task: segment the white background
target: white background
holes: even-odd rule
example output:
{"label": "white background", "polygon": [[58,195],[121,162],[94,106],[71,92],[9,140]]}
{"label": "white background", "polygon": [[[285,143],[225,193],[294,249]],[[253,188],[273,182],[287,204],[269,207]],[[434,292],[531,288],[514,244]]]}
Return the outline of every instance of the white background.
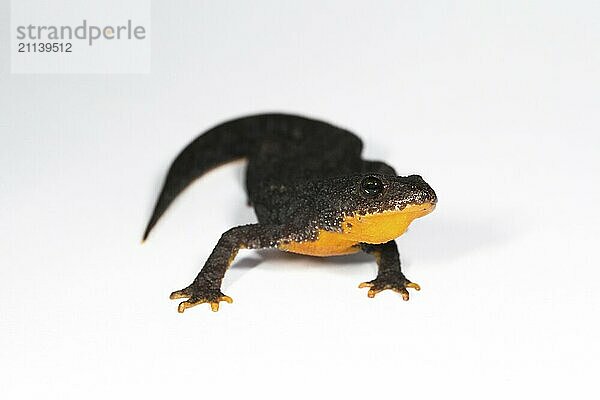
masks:
{"label": "white background", "polygon": [[[152,73],[147,75],[10,75],[8,42],[0,40],[0,391],[5,399],[146,398],[435,398],[598,398],[600,281],[599,244],[600,10],[596,1],[512,1],[295,2],[187,1],[152,3]],[[415,222],[399,242],[406,275],[424,288],[405,303],[392,291],[370,299],[356,285],[375,276],[375,263],[367,256],[319,259],[269,252],[242,251],[224,281],[223,291],[235,299],[213,314],[205,304],[178,314],[168,294],[192,281],[223,230],[255,220],[251,209],[245,207],[242,163],[219,168],[196,183],[172,207],[143,246],[139,241],[169,164],[178,151],[203,130],[226,119],[260,111],[296,112],[325,119],[357,132],[366,142],[366,157],[388,160],[402,174],[421,173],[439,194],[437,211]],[[3,34],[8,35],[8,2],[3,0],[0,21]]]}

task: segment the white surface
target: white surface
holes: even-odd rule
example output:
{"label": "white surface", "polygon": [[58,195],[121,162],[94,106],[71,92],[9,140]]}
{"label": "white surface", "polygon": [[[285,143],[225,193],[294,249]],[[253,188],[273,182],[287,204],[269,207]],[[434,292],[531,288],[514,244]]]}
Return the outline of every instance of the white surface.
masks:
{"label": "white surface", "polygon": [[[216,2],[153,2],[151,75],[10,75],[6,41],[1,41],[0,106],[0,385],[3,399],[147,398],[377,398],[598,398],[599,343],[599,168],[600,10],[594,1],[378,2],[377,8],[351,2]],[[245,206],[242,163],[222,168],[200,180],[174,204],[143,247],[139,239],[170,161],[196,134],[218,122],[247,113],[271,110],[296,112],[323,118],[358,132],[366,142],[366,156],[386,160],[404,174],[421,173],[439,194],[439,206],[433,214],[415,222],[399,241],[406,275],[424,287],[406,303],[390,291],[369,300],[357,284],[374,276],[376,265],[366,256],[324,260],[274,253],[241,252],[225,280],[224,292],[235,299],[215,314],[202,305],[179,314],[167,294],[190,283],[224,229],[255,220],[252,211]],[[0,26],[7,26],[8,2],[3,1]]]}

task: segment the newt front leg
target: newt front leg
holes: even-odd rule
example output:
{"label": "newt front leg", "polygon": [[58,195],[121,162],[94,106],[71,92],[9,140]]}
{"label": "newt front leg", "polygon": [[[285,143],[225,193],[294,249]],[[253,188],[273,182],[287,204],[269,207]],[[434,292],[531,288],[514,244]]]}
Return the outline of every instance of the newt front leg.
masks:
{"label": "newt front leg", "polygon": [[232,228],[223,234],[200,272],[194,280],[188,287],[174,292],[170,295],[170,299],[188,298],[179,304],[178,312],[182,313],[188,308],[204,303],[209,303],[213,312],[218,311],[220,301],[232,303],[232,298],[223,294],[221,290],[222,281],[227,270],[233,261],[239,250],[245,248],[252,249],[273,247],[281,234],[279,227],[274,227],[257,224],[252,224]]}
{"label": "newt front leg", "polygon": [[412,288],[419,291],[421,286],[408,280],[401,271],[400,259],[396,243],[393,240],[382,244],[361,244],[361,248],[364,252],[375,255],[378,266],[378,274],[375,280],[359,284],[359,288],[369,287],[368,297],[373,297],[378,293],[386,289],[390,289],[400,293],[404,301],[409,300],[409,293],[407,288]]}

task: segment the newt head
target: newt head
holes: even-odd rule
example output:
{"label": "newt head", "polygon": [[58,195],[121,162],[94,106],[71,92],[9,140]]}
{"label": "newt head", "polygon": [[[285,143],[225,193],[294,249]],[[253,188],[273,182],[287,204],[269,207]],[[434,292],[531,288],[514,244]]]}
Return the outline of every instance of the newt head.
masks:
{"label": "newt head", "polygon": [[[348,254],[360,251],[360,243],[379,244],[388,242],[403,234],[413,220],[428,214],[433,211],[437,202],[437,196],[431,187],[417,174],[405,177],[376,174],[371,173],[359,175],[331,178],[305,185],[298,185],[295,190],[294,200],[307,205],[314,212],[317,234],[313,240],[288,241],[278,244],[279,249],[296,253],[318,256],[326,256]],[[299,212],[300,219],[305,212]]]}
{"label": "newt head", "polygon": [[335,216],[338,223],[337,232],[343,233],[339,239],[355,242],[376,244],[390,241],[403,234],[413,220],[428,214],[434,210],[437,202],[437,196],[431,187],[418,174],[404,177],[375,174],[366,174],[351,177],[335,178],[331,184],[332,191],[322,189],[321,194],[329,192],[327,196],[320,196],[322,203],[326,204],[325,215]]}

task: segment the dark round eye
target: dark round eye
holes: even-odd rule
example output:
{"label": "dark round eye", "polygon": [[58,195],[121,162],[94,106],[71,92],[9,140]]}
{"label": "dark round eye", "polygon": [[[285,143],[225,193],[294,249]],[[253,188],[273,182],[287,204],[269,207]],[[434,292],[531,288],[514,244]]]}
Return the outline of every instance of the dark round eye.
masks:
{"label": "dark round eye", "polygon": [[372,197],[376,196],[382,193],[383,189],[383,185],[382,181],[378,178],[373,176],[370,176],[363,179],[361,183],[361,188],[364,193]]}

